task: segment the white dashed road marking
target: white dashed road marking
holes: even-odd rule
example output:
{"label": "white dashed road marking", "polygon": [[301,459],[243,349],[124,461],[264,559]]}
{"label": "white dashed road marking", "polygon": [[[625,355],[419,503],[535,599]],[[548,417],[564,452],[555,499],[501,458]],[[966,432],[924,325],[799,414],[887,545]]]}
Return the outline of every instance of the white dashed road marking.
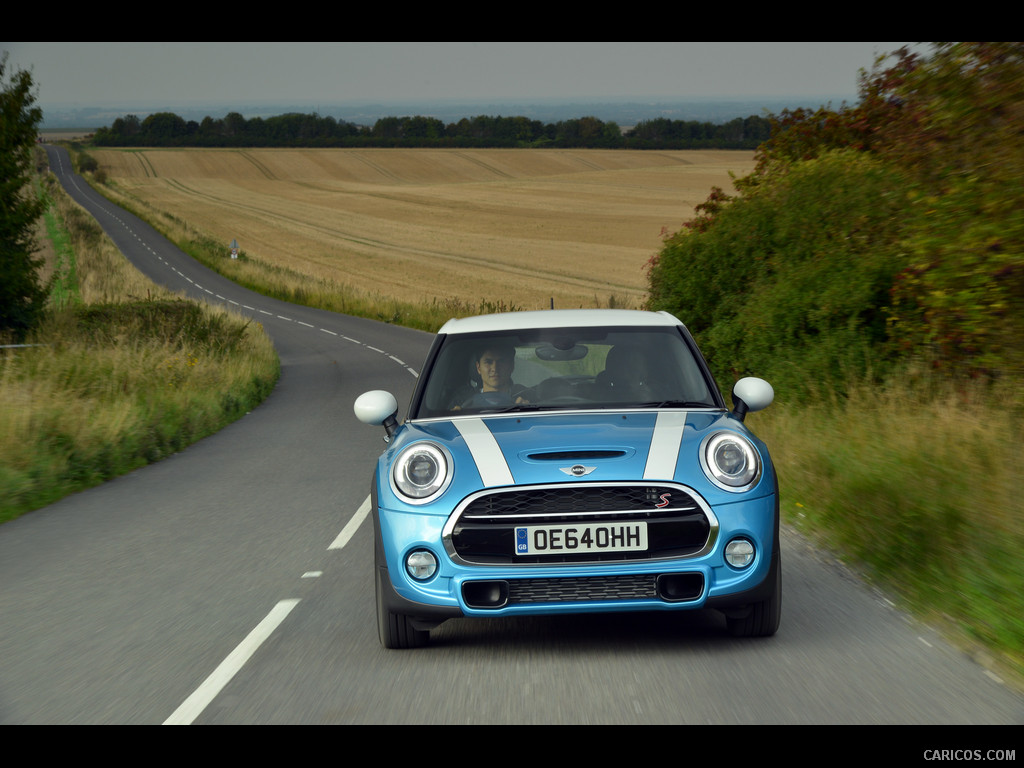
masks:
{"label": "white dashed road marking", "polygon": [[168,725],[189,725],[198,717],[262,644],[283,621],[300,600],[291,599],[279,602],[271,611],[199,687],[179,707],[163,724]]}

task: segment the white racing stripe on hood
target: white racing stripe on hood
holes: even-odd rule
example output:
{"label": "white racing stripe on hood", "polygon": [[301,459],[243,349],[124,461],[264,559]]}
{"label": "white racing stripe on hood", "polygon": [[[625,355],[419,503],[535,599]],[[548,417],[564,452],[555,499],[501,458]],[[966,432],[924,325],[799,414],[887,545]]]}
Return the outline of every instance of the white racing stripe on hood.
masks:
{"label": "white racing stripe on hood", "polygon": [[644,472],[644,479],[673,479],[677,462],[686,419],[686,412],[663,412],[658,414],[651,442],[650,450]]}
{"label": "white racing stripe on hood", "polygon": [[454,419],[453,423],[463,437],[477,467],[484,485],[489,487],[515,484],[513,477],[495,438],[481,419]]}

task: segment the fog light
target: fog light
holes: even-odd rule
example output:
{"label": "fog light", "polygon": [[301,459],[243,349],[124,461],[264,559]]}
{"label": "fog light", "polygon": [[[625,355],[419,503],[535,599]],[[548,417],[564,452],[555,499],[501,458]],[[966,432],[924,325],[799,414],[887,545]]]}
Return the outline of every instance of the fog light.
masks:
{"label": "fog light", "polygon": [[406,559],[406,565],[407,571],[412,578],[421,581],[429,579],[435,574],[438,564],[436,558],[431,552],[423,550],[419,550],[410,553]]}
{"label": "fog light", "polygon": [[754,548],[751,542],[745,539],[734,539],[728,543],[725,549],[725,558],[727,563],[736,568],[745,568],[750,565],[754,558]]}

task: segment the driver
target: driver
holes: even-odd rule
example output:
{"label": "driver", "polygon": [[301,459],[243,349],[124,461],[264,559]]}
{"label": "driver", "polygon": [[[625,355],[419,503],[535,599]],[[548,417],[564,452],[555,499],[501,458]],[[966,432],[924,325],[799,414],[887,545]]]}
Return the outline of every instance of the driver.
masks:
{"label": "driver", "polygon": [[525,388],[511,381],[515,363],[515,348],[507,344],[493,344],[481,349],[475,358],[475,368],[481,382],[481,390],[463,404],[462,407],[480,408],[508,406],[528,402],[520,394]]}

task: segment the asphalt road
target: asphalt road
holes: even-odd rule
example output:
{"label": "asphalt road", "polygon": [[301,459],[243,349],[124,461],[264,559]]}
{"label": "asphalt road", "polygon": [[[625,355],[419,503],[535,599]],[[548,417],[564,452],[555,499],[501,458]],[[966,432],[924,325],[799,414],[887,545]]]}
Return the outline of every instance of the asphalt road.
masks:
{"label": "asphalt road", "polygon": [[264,405],[219,433],[161,462],[0,526],[0,724],[285,724],[1022,724],[1024,699],[790,531],[784,531],[785,592],[782,627],[774,639],[731,639],[717,614],[700,613],[446,622],[428,648],[385,652],[375,637],[371,529],[362,507],[383,432],[357,423],[350,405],[362,391],[384,387],[406,403],[430,338],[427,334],[277,302],[241,289],[192,261],[145,224],[106,201],[69,173],[66,154],[50,148],[51,164],[73,196],[93,214],[130,260],[155,281],[201,300],[224,303],[263,322],[282,358],[282,380]]}

